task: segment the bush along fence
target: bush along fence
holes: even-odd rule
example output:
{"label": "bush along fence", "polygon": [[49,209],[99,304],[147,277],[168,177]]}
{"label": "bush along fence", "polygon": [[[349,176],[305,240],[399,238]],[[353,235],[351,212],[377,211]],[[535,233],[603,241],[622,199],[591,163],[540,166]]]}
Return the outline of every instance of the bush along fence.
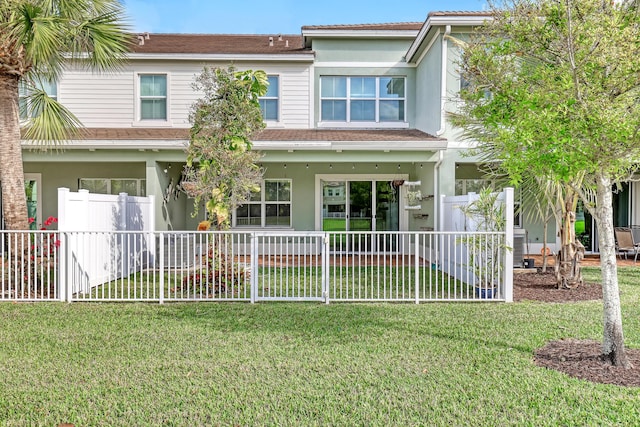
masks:
{"label": "bush along fence", "polygon": [[[336,301],[385,301],[418,303],[429,301],[512,301],[512,256],[508,248],[513,235],[505,231],[441,232],[173,232],[124,231],[78,232],[41,230],[20,232],[0,231],[0,244],[3,248],[0,269],[0,301],[145,301],[162,303],[172,301],[316,301],[326,303]],[[481,292],[476,288],[477,260],[488,260],[497,265],[491,271],[500,272],[491,277],[491,292]]]}

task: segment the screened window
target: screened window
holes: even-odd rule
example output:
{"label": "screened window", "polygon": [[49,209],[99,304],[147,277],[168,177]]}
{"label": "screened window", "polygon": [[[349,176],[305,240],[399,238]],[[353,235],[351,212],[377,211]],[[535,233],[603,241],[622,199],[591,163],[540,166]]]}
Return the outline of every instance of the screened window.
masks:
{"label": "screened window", "polygon": [[146,179],[124,178],[80,178],[78,188],[87,190],[92,193],[103,194],[109,194],[116,195],[122,193],[126,193],[131,196],[146,196]]}
{"label": "screened window", "polygon": [[268,76],[268,80],[269,84],[267,93],[262,97],[259,98],[259,102],[264,120],[269,121],[279,121],[279,76]]}
{"label": "screened window", "polygon": [[153,75],[140,75],[140,120],[167,120],[167,75]]}
{"label": "screened window", "polygon": [[405,77],[363,77],[323,76],[320,81],[321,87],[321,121],[359,122],[403,122],[406,116],[405,109]]}
{"label": "screened window", "polygon": [[264,180],[259,192],[253,193],[250,200],[243,205],[237,208],[235,216],[235,226],[240,227],[291,227],[291,180]]}

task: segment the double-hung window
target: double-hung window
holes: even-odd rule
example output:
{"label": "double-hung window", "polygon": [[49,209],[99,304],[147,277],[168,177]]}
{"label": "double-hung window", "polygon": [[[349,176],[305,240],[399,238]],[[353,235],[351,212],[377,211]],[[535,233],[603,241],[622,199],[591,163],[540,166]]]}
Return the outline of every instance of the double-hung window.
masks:
{"label": "double-hung window", "polygon": [[[23,84],[19,84],[19,109],[20,119],[24,120],[38,116],[41,113],[42,105],[36,105],[30,97],[33,93],[28,87]],[[45,92],[50,99],[57,100],[58,98],[58,93],[57,82],[42,80],[37,83],[37,87]]]}
{"label": "double-hung window", "polygon": [[263,119],[266,121],[279,121],[279,76],[268,76],[268,84],[269,82],[267,93],[263,96],[259,98],[259,101],[262,112]]}
{"label": "double-hung window", "polygon": [[291,180],[285,179],[265,179],[259,192],[253,193],[250,200],[236,209],[234,221],[236,227],[291,227]]}
{"label": "double-hung window", "polygon": [[404,122],[406,118],[405,105],[406,105],[405,84],[405,77],[322,76],[320,80],[321,106],[321,120],[327,122],[346,122],[350,123],[365,122],[375,123],[392,122]]}
{"label": "double-hung window", "polygon": [[139,77],[139,88],[140,98],[139,102],[140,114],[140,120],[167,120],[167,75],[163,74],[141,74]]}

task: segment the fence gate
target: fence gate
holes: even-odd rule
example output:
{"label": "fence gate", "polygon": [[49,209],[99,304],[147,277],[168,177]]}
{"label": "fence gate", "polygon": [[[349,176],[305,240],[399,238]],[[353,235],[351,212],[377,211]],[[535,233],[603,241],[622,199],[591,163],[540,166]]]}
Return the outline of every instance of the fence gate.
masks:
{"label": "fence gate", "polygon": [[271,233],[255,233],[252,237],[251,276],[252,294],[256,301],[278,300],[287,301],[325,301],[328,294],[328,255],[328,240],[324,232],[293,232],[286,235],[279,235]]}

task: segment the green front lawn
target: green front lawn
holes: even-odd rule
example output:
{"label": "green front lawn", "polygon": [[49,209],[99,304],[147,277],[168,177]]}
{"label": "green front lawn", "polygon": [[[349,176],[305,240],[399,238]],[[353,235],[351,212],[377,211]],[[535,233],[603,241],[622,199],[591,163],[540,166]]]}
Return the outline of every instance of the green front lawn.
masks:
{"label": "green front lawn", "polygon": [[[640,390],[585,382],[532,365],[532,352],[550,340],[567,337],[602,339],[602,302],[568,304],[521,303],[507,304],[464,304],[460,303],[404,304],[236,303],[133,304],[64,303],[0,303],[0,425],[53,426],[66,421],[77,426],[210,425],[503,425],[635,425],[640,417]],[[629,347],[640,348],[640,269],[620,269],[626,340]],[[588,269],[585,276],[593,282],[599,270]]]}

